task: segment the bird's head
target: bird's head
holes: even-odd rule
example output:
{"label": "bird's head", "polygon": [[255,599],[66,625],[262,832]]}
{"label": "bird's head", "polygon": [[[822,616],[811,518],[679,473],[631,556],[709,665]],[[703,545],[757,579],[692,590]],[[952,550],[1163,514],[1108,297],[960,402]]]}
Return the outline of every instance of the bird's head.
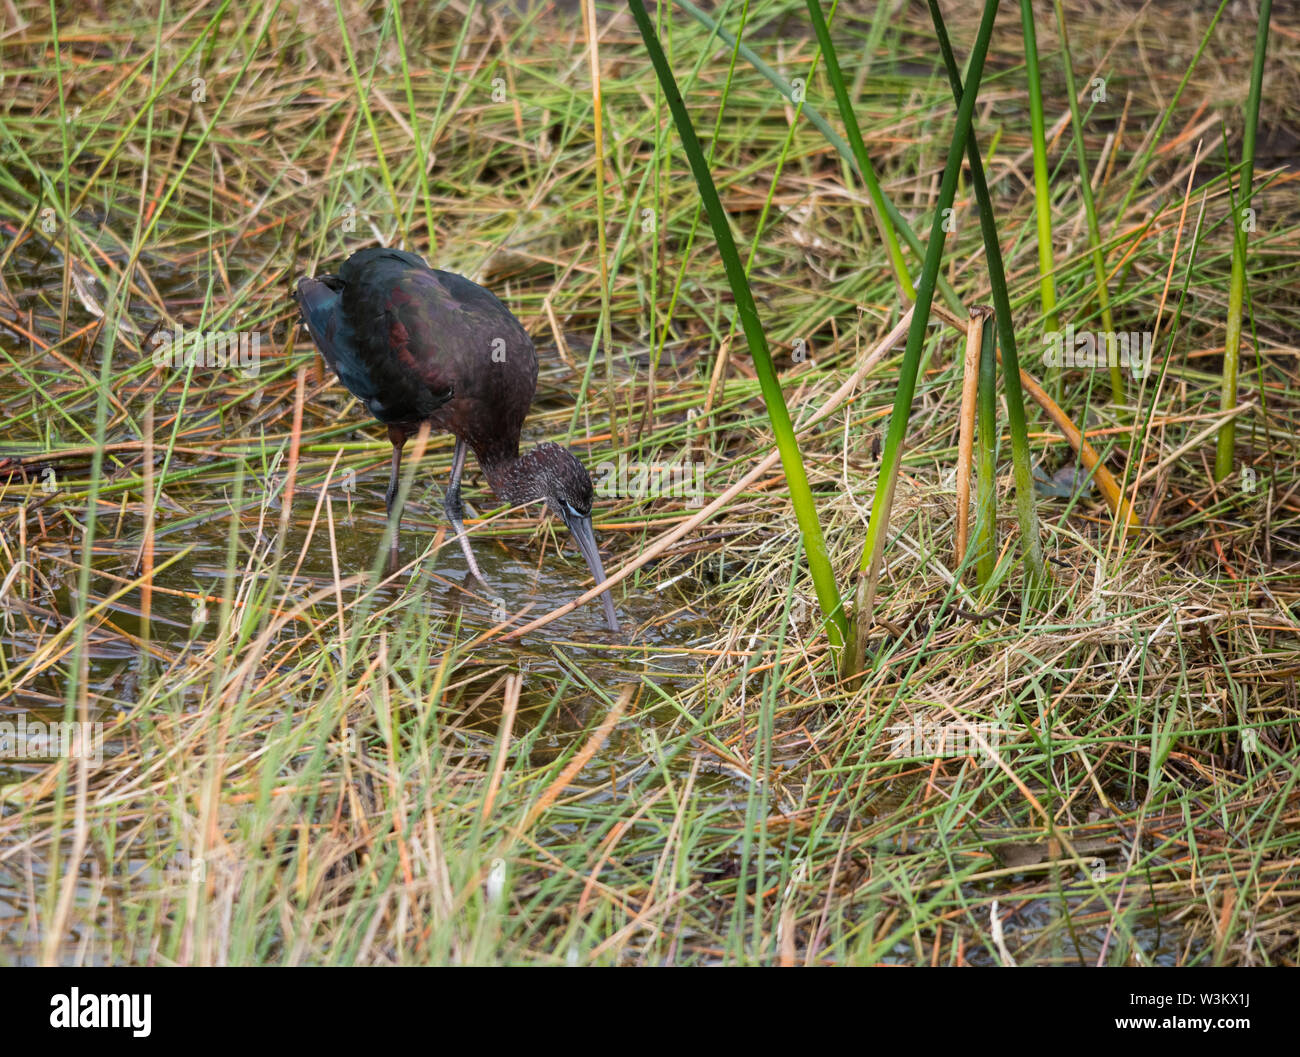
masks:
{"label": "bird's head", "polygon": [[[593,499],[593,487],[587,470],[570,450],[557,444],[547,442],[538,445],[522,459],[536,476],[530,489],[535,497],[544,499],[551,511],[564,520],[598,584],[606,578],[598,550],[591,518]],[[619,627],[610,593],[608,589],[600,595],[609,629],[617,632]]]}

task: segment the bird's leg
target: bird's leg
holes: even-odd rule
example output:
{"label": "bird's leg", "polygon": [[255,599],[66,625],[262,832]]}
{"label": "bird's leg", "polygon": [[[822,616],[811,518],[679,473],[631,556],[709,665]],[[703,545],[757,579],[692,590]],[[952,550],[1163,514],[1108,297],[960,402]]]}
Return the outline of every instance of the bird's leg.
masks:
{"label": "bird's leg", "polygon": [[388,435],[393,448],[390,480],[386,496],[386,510],[389,521],[393,523],[389,559],[389,573],[393,572],[399,567],[399,548],[400,510],[394,515],[394,509],[397,504],[400,480],[400,471],[403,448],[407,438],[405,430],[397,426],[389,426]]}
{"label": "bird's leg", "polygon": [[463,521],[463,509],[460,496],[460,480],[467,452],[467,443],[458,437],[454,453],[450,483],[445,495],[445,511],[465,555],[471,573],[478,581],[486,586],[487,582],[481,573],[472,551]]}

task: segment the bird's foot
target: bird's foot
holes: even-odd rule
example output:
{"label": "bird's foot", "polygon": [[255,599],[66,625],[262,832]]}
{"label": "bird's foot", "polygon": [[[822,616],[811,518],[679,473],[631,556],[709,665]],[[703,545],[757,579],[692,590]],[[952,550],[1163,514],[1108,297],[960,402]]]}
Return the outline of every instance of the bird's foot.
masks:
{"label": "bird's foot", "polygon": [[400,569],[402,565],[399,546],[395,538],[390,547],[385,567],[385,576],[391,576],[397,573]]}
{"label": "bird's foot", "polygon": [[463,524],[454,524],[453,526],[465,557],[471,574],[483,587],[490,589],[490,585],[482,573],[475,558]]}
{"label": "bird's foot", "polygon": [[445,511],[466,559],[471,575],[485,588],[491,587],[483,575],[474,556],[463,520],[464,512],[458,488],[452,488],[445,496]]}

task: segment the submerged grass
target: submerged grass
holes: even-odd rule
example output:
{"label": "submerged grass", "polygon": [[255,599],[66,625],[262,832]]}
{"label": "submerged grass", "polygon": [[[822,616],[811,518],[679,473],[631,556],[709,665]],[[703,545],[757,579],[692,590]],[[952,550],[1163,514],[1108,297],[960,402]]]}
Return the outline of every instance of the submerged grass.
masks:
{"label": "submerged grass", "polygon": [[[1099,292],[1080,181],[1090,178],[1114,325],[1155,337],[1151,375],[1125,380],[1134,414],[1108,404],[1104,369],[1061,368],[1063,418],[1026,411],[1051,588],[1040,610],[1025,609],[1004,417],[980,387],[976,521],[978,594],[966,589],[953,549],[965,307],[992,298],[973,196],[957,188],[935,309],[925,333],[863,678],[838,681],[750,354],[712,240],[695,237],[701,205],[635,24],[621,8],[596,7],[605,170],[593,169],[595,117],[586,30],[577,10],[293,3],[90,10],[17,1],[0,8],[0,723],[102,722],[103,759],[8,751],[0,763],[0,961],[23,963],[536,963],[1289,964],[1300,945],[1295,674],[1300,671],[1296,336],[1296,15],[1274,11],[1251,188],[1216,162],[1221,125],[1238,157],[1256,34],[1230,12],[1135,7],[1121,21],[1064,8],[1079,79],[1106,70],[1109,103],[1080,114],[1077,170],[1060,40],[1048,4],[1036,5],[1057,315],[1063,325],[1093,331]],[[851,147],[826,135],[836,96],[801,0],[651,13],[706,149],[722,205],[752,252],[746,264],[836,574],[847,584],[858,562],[910,316]],[[403,576],[381,580],[388,443],[298,334],[288,293],[295,278],[371,244],[403,244],[496,290],[536,338],[543,367],[529,438],[567,441],[593,469],[608,570],[637,565],[615,594],[629,638],[612,640],[589,605],[506,642],[502,637],[583,592],[581,568],[549,523],[493,507],[471,471],[475,545],[499,597],[476,591],[440,521],[451,443],[435,436],[408,469]],[[896,232],[919,263],[953,126],[953,98],[925,11],[887,6],[872,20],[841,7],[830,26],[843,82]],[[976,119],[1024,370],[1049,374],[1033,344],[1046,328],[1024,39],[1007,11],[991,37]],[[1258,355],[1243,362],[1235,455],[1241,478],[1213,480],[1237,205],[1248,195],[1261,222],[1245,263]],[[155,363],[153,334],[178,329],[258,335],[257,369]],[[1142,531],[1124,534],[1092,483],[1104,470],[1132,496]],[[971,52],[975,19],[944,10],[957,56]],[[700,490],[664,488],[654,466],[686,467]],[[992,377],[991,326],[979,368]]]}

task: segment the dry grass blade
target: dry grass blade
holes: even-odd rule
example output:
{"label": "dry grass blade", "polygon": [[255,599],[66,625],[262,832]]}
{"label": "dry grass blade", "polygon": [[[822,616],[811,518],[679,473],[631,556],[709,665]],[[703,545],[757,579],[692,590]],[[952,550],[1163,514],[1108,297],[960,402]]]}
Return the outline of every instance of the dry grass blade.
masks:
{"label": "dry grass blade", "polygon": [[973,306],[970,311],[970,318],[967,328],[964,353],[959,428],[959,441],[956,480],[957,515],[954,555],[954,568],[959,568],[967,552],[970,498],[970,483],[976,415],[976,400],[979,377],[979,365],[985,320],[993,313],[987,306]]}

